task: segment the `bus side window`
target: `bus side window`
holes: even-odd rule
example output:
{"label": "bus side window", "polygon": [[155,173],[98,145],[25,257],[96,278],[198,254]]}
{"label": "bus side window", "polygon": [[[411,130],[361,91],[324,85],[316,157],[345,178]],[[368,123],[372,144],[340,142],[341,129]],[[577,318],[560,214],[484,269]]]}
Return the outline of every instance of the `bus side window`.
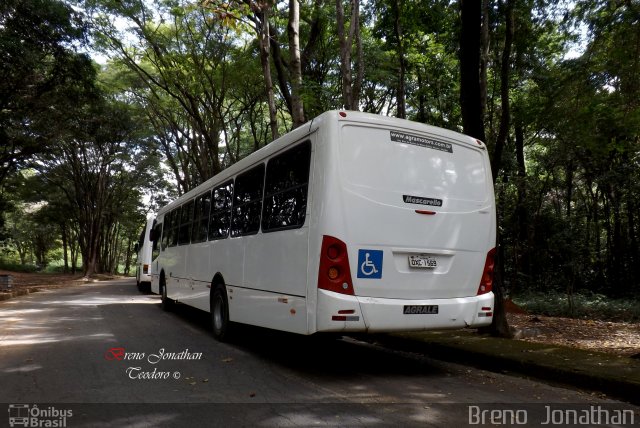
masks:
{"label": "bus side window", "polygon": [[162,232],[162,234],[161,249],[164,251],[169,245],[170,241],[170,237],[171,231],[170,233],[171,224],[172,212],[168,212],[170,213],[165,214]]}
{"label": "bus side window", "polygon": [[194,218],[192,229],[192,233],[191,242],[196,243],[206,241],[207,237],[211,196],[211,191],[199,196],[195,199]]}
{"label": "bus side window", "polygon": [[302,227],[304,223],[306,214],[308,186],[310,165],[311,146],[309,141],[306,141],[271,159],[267,166],[264,203],[262,217],[262,230],[265,232]]}
{"label": "bus side window", "polygon": [[[156,224],[153,230],[154,238],[152,246],[152,260],[155,260],[158,256],[160,252],[160,239],[162,231],[163,225],[161,222],[160,224]],[[163,237],[163,241],[164,243],[164,239]]]}
{"label": "bus side window", "polygon": [[191,236],[191,231],[194,215],[194,199],[181,206],[181,211],[178,238],[178,244],[181,245],[189,244]]}
{"label": "bus side window", "polygon": [[236,178],[234,192],[231,226],[231,236],[238,236],[258,233],[260,226],[260,219],[262,207],[262,202],[264,182],[265,165],[261,164],[240,175]]}
{"label": "bus side window", "polygon": [[220,239],[226,238],[228,236],[230,223],[233,192],[234,185],[232,180],[215,188],[212,193],[211,210],[211,215],[209,221],[209,240]]}
{"label": "bus side window", "polygon": [[171,232],[169,244],[170,247],[178,245],[178,232],[180,221],[180,217],[181,207],[177,207],[172,211],[171,224]]}

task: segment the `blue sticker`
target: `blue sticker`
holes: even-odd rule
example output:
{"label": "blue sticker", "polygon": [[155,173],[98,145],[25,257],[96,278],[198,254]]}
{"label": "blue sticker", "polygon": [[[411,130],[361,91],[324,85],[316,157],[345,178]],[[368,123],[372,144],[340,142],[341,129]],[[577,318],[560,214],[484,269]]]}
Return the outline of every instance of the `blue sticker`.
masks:
{"label": "blue sticker", "polygon": [[379,279],[382,277],[383,255],[383,251],[378,250],[360,249],[358,252],[358,271],[357,276],[358,278]]}

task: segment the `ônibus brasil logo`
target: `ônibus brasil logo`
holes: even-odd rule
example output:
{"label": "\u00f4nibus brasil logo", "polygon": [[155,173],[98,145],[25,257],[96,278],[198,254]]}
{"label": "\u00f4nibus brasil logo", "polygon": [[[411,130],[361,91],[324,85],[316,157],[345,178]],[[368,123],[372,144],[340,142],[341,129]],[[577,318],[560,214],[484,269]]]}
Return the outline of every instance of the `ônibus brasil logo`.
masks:
{"label": "\u00f4nibus brasil logo", "polygon": [[67,420],[73,416],[73,411],[66,409],[59,409],[53,406],[40,407],[36,404],[10,404],[8,407],[9,427],[15,427],[19,426],[24,427],[67,427]]}

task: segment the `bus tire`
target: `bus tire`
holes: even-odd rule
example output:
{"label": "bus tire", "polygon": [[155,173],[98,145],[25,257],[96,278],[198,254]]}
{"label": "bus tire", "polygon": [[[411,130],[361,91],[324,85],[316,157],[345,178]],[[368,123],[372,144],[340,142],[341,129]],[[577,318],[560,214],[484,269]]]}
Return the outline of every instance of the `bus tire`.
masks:
{"label": "bus tire", "polygon": [[210,309],[211,313],[212,329],[214,338],[219,341],[222,342],[228,341],[231,336],[231,323],[229,320],[229,308],[226,290],[224,285],[218,283],[212,292],[211,299],[211,305]]}
{"label": "bus tire", "polygon": [[164,277],[162,277],[160,281],[161,301],[161,305],[163,310],[168,312],[172,310],[173,308],[174,303],[167,295],[167,288],[166,283],[164,279]]}

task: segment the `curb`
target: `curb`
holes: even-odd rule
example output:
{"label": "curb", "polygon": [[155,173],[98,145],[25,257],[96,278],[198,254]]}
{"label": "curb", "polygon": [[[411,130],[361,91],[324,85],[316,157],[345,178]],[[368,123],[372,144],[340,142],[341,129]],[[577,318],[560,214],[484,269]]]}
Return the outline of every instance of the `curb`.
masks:
{"label": "curb", "polygon": [[[608,376],[597,370],[602,363],[592,362],[596,353],[566,348],[577,357],[571,360],[571,367],[563,367],[557,364],[547,355],[543,358],[533,358],[536,353],[543,351],[544,346],[534,346],[528,342],[517,341],[522,350],[516,351],[507,349],[493,352],[480,350],[472,340],[467,340],[463,337],[450,338],[439,340],[418,334],[394,334],[390,335],[376,335],[375,341],[393,349],[411,352],[418,352],[435,359],[452,362],[500,373],[511,372],[555,383],[603,393],[610,397],[616,398],[640,406],[640,365],[629,359],[629,367],[608,367],[615,373]],[[512,342],[514,339],[485,338],[494,341],[496,345]],[[620,361],[627,362],[621,356]],[[562,347],[554,346],[556,350]],[[580,359],[581,353],[585,358]]]}
{"label": "curb", "polygon": [[81,285],[99,282],[107,281],[109,280],[91,280],[87,281],[83,280],[74,280],[67,283],[60,284],[54,285],[39,285],[17,288],[13,290],[9,291],[4,291],[0,292],[0,302],[12,299],[21,296],[27,295],[45,290],[57,289],[72,286]]}

